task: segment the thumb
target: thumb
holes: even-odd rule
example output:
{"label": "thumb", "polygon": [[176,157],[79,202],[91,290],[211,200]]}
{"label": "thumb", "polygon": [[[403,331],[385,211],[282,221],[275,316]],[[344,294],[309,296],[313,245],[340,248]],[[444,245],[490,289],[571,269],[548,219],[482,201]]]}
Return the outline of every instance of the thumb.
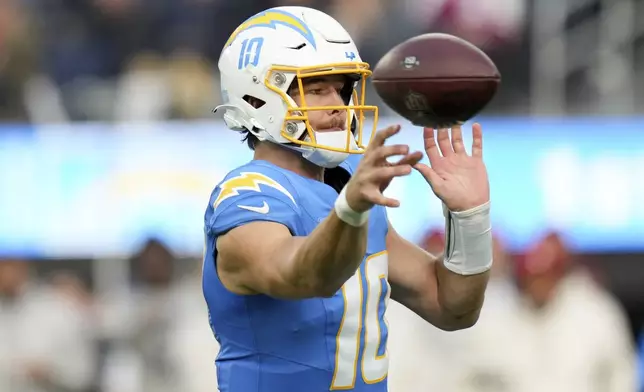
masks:
{"label": "thumb", "polygon": [[416,171],[417,170],[433,188],[434,186],[438,185],[444,181],[432,168],[425,164],[419,163],[413,166]]}

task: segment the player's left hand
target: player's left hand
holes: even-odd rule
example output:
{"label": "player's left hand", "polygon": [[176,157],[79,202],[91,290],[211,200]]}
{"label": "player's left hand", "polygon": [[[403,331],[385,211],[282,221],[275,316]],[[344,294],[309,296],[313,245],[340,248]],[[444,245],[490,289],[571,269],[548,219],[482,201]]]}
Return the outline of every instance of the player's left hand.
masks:
{"label": "player's left hand", "polygon": [[472,152],[471,156],[466,152],[462,137],[462,131],[460,126],[453,127],[451,131],[451,139],[449,129],[439,129],[435,138],[435,130],[431,128],[424,128],[424,147],[431,166],[419,163],[413,167],[421,173],[431,187],[436,196],[440,198],[450,211],[464,211],[484,204],[490,200],[489,182],[486,167],[483,161],[482,129],[479,124],[474,124],[472,130],[473,135]]}

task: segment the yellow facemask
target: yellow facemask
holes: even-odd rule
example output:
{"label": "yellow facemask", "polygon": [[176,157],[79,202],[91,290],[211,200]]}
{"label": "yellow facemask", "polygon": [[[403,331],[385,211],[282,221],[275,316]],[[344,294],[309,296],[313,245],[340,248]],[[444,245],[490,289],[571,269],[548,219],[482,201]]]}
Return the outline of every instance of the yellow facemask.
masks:
{"label": "yellow facemask", "polygon": [[[345,62],[306,67],[271,66],[267,73],[264,82],[265,86],[280,95],[287,105],[287,113],[281,127],[281,136],[293,144],[337,152],[353,154],[362,154],[376,130],[378,118],[378,106],[365,105],[367,79],[371,74],[368,64],[363,62]],[[353,88],[352,99],[347,105],[325,106],[307,106],[305,98],[305,92],[302,80],[306,78],[321,77],[330,75],[347,75],[358,76],[359,89]],[[346,110],[348,130],[355,129],[354,133],[347,132],[347,139],[344,147],[332,146],[317,143],[314,130],[309,122],[308,113],[317,110]],[[283,73],[290,73],[295,75],[295,80],[298,84],[301,102],[301,106],[294,106],[293,102],[284,90],[284,83],[286,79]],[[373,113],[373,124],[369,140],[365,140],[364,131],[365,113]],[[297,132],[294,122],[304,121],[308,138],[294,137]],[[350,142],[355,136],[355,143]],[[353,121],[357,122],[354,129]]]}

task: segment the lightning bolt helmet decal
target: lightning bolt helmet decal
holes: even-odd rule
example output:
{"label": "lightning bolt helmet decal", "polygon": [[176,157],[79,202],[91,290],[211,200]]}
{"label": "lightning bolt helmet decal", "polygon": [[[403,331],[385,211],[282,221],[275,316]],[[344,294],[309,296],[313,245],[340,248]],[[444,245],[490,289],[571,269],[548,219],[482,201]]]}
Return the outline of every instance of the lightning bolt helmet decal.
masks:
{"label": "lightning bolt helmet decal", "polygon": [[282,10],[270,9],[269,10],[259,13],[251,17],[241,24],[231,35],[226,43],[226,46],[230,45],[241,32],[254,28],[261,27],[265,27],[275,29],[277,25],[282,25],[290,28],[301,35],[314,49],[316,45],[313,33],[304,21],[292,14]]}

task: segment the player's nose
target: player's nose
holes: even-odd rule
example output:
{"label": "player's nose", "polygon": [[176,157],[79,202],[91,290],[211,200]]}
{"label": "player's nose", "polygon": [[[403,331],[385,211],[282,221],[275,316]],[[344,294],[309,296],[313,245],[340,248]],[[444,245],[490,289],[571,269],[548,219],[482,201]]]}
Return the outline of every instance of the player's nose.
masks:
{"label": "player's nose", "polygon": [[330,114],[342,114],[346,113],[345,103],[342,97],[339,92],[333,90],[331,94],[328,95],[328,101],[325,105],[335,107],[330,110]]}

